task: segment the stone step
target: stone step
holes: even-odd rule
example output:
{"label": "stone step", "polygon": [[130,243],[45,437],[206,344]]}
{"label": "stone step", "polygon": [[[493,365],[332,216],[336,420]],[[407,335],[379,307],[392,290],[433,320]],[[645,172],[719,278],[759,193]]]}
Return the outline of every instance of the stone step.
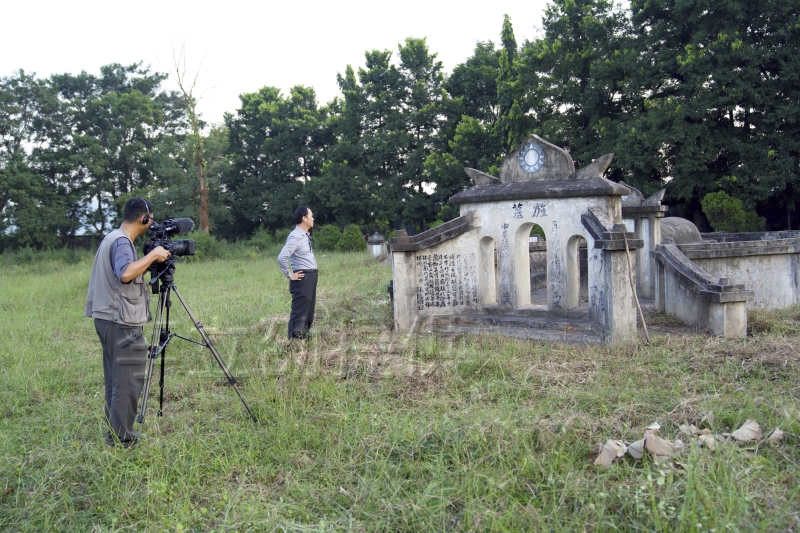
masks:
{"label": "stone step", "polygon": [[428,317],[426,322],[434,324],[461,325],[476,325],[494,327],[516,327],[542,329],[549,329],[565,331],[592,331],[594,324],[587,318],[577,318],[545,316],[503,315],[475,314],[476,315],[446,316],[440,316]]}
{"label": "stone step", "polygon": [[515,316],[538,317],[552,317],[557,314],[558,318],[577,319],[584,319],[588,320],[589,316],[588,307],[580,307],[570,310],[556,313],[547,310],[544,305],[534,305],[527,307],[523,307],[510,310],[500,308],[498,305],[492,305],[490,306],[483,306],[483,313],[495,316]]}
{"label": "stone step", "polygon": [[458,334],[470,334],[474,335],[489,334],[495,334],[518,339],[536,340],[548,342],[564,342],[572,344],[603,344],[603,337],[593,332],[567,332],[548,329],[513,327],[494,328],[489,327],[458,325],[440,326],[428,325],[421,328],[420,333],[438,334],[442,336],[449,337]]}

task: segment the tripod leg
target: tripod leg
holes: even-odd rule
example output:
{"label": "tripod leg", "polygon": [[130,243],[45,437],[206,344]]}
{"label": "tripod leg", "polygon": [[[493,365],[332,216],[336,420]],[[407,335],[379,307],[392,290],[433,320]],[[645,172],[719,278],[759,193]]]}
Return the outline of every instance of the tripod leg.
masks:
{"label": "tripod leg", "polygon": [[[142,424],[144,420],[151,381],[152,380],[153,366],[160,347],[160,334],[166,301],[168,296],[166,292],[160,292],[158,305],[151,335],[151,342],[149,348],[148,363],[145,382],[142,395],[142,399],[139,414],[137,418],[137,423]],[[162,360],[162,381],[163,379],[163,358]]]}
{"label": "tripod leg", "polygon": [[236,380],[231,374],[213,343],[206,333],[201,322],[197,321],[177,289],[173,284],[171,287],[189,316],[195,327],[206,345],[212,353],[216,361],[240,399],[246,410],[255,423],[259,422],[255,417],[246,401],[236,385]]}
{"label": "tripod leg", "polygon": [[166,297],[165,301],[166,315],[165,327],[160,331],[160,343],[164,343],[161,353],[161,362],[159,386],[160,387],[159,400],[159,409],[156,416],[163,417],[164,390],[165,376],[165,364],[166,344],[169,339],[169,318],[171,305],[170,292],[170,287],[166,285]]}

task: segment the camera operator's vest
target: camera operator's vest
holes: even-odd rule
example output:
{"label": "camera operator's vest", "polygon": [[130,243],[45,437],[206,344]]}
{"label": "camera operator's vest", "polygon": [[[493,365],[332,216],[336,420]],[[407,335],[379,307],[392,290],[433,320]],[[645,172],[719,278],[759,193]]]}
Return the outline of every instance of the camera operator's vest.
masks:
{"label": "camera operator's vest", "polygon": [[[127,284],[121,282],[114,273],[110,258],[110,247],[118,238],[123,237],[130,240],[126,233],[121,229],[117,229],[108,234],[101,243],[95,257],[90,278],[85,309],[85,316],[133,326],[140,326],[146,324],[151,318],[149,306],[149,291],[142,274]],[[139,259],[134,246],[134,260]]]}

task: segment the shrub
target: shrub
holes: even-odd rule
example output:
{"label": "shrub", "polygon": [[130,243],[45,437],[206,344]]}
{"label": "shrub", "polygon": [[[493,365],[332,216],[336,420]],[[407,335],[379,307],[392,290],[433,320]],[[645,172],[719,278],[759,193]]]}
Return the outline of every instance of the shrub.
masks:
{"label": "shrub", "polygon": [[358,226],[354,225],[346,227],[337,243],[336,248],[339,251],[349,252],[354,251],[365,251],[367,246],[366,241]]}
{"label": "shrub", "polygon": [[294,230],[295,226],[276,230],[273,236],[274,242],[282,247],[285,243],[290,233]]}
{"label": "shrub", "polygon": [[445,223],[441,220],[437,220],[428,225],[429,229],[432,229],[441,225]]}
{"label": "shrub", "polygon": [[713,230],[719,232],[743,232],[764,231],[766,220],[753,211],[745,211],[740,200],[732,197],[722,191],[707,194],[702,200],[701,205],[704,213],[708,219]]}
{"label": "shrub", "polygon": [[195,241],[195,256],[185,256],[181,259],[189,261],[195,261],[220,258],[223,254],[223,244],[214,237],[203,231],[192,231],[184,238],[190,239]]}
{"label": "shrub", "polygon": [[262,227],[257,230],[250,238],[247,242],[248,246],[262,252],[270,248],[276,244],[274,237],[268,230]]}
{"label": "shrub", "polygon": [[313,235],[315,250],[324,251],[331,251],[336,250],[337,245],[343,234],[337,225],[325,225],[314,229]]}

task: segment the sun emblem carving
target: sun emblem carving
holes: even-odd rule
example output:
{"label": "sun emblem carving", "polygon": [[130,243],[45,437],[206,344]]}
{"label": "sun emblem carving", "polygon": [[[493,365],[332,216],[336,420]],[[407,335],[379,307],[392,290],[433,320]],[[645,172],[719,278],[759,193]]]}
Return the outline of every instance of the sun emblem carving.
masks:
{"label": "sun emblem carving", "polygon": [[527,143],[520,151],[518,158],[520,166],[523,170],[529,173],[534,173],[541,169],[545,162],[545,154],[542,146],[536,143]]}

